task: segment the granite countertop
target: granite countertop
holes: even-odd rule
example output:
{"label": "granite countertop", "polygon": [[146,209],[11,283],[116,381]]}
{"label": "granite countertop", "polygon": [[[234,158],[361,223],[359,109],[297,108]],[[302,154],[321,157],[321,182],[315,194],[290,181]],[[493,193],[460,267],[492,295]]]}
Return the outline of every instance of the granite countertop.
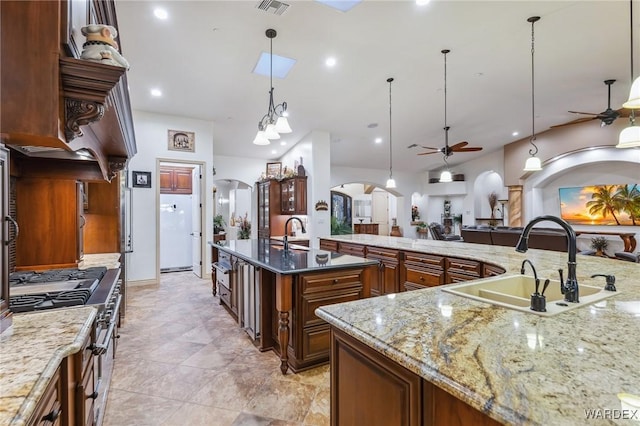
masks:
{"label": "granite countertop", "polygon": [[78,265],[78,269],[85,269],[90,267],[103,266],[107,267],[107,269],[116,269],[120,267],[120,261],[121,253],[99,253],[97,254],[84,254],[82,261]]}
{"label": "granite countertop", "polygon": [[13,315],[13,325],[0,336],[0,425],[21,425],[26,424],[63,358],[78,351],[92,330],[97,311],[94,307],[76,307]]}
{"label": "granite countertop", "polygon": [[[301,234],[303,235],[293,236],[288,236],[287,238],[289,242],[301,241],[308,242],[309,238],[307,234]],[[270,236],[271,241],[272,240],[283,241],[284,237],[285,236]]]}
{"label": "granite countertop", "polygon": [[252,239],[250,240],[238,240],[220,241],[215,243],[209,242],[210,245],[215,245],[218,249],[229,253],[256,266],[262,267],[278,274],[294,274],[308,272],[374,265],[379,261],[342,254],[300,246],[290,245],[291,251],[285,252],[280,244],[273,244],[267,239]]}
{"label": "granite countertop", "polygon": [[[438,287],[320,307],[315,313],[331,324],[500,422],[511,424],[576,425],[630,423],[623,419],[603,418],[605,410],[621,410],[617,393],[626,393],[640,396],[640,352],[637,339],[640,334],[640,264],[590,256],[577,256],[577,276],[580,284],[604,286],[604,278],[591,278],[592,274],[615,274],[618,294],[596,305],[585,306],[551,317],[545,317],[500,307],[444,292]],[[514,248],[466,243],[360,235],[333,236],[326,239],[473,259],[501,266],[510,274],[519,274],[521,263],[526,258],[533,262],[540,277],[558,279],[557,268],[567,269],[567,254],[533,249],[525,253],[516,253]],[[587,410],[600,414],[600,421],[587,420]],[[634,414],[640,419],[640,410]]]}

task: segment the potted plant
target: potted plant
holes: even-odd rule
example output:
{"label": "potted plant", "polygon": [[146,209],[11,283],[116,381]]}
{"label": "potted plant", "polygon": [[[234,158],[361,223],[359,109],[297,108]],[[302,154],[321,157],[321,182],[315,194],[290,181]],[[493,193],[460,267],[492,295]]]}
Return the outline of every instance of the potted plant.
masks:
{"label": "potted plant", "polygon": [[591,239],[591,245],[590,245],[592,249],[596,250],[596,255],[599,256],[605,256],[605,254],[604,253],[608,246],[608,241],[605,237],[601,236],[597,237],[595,237]]}
{"label": "potted plant", "polygon": [[454,227],[456,227],[457,225],[458,230],[461,230],[462,222],[462,214],[455,214],[453,215],[453,219]]}
{"label": "potted plant", "polygon": [[251,231],[251,224],[249,220],[248,219],[248,213],[246,213],[244,217],[240,220],[238,222],[239,224],[238,239],[250,239]]}
{"label": "potted plant", "polygon": [[226,224],[222,215],[218,215],[214,216],[213,222],[214,226],[214,234],[219,234],[219,233],[224,231],[224,227]]}

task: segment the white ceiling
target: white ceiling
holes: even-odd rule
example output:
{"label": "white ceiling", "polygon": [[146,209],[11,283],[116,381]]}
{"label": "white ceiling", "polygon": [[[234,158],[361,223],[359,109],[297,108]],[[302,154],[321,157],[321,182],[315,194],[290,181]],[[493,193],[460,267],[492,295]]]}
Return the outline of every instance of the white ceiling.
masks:
{"label": "white ceiling", "polygon": [[[442,48],[452,50],[447,56],[447,121],[450,128],[450,145],[465,139],[472,146],[484,146],[483,154],[531,134],[531,27],[526,18],[539,14],[541,20],[535,24],[535,85],[536,132],[580,117],[566,111],[571,110],[599,113],[607,107],[606,79],[618,79],[612,87],[612,109],[618,109],[627,98],[630,85],[629,1],[433,1],[426,6],[418,6],[412,1],[364,1],[345,14],[313,1],[289,1],[290,7],[281,17],[257,9],[258,1],[120,1],[116,4],[122,52],[132,66],[128,74],[133,109],[214,121],[214,154],[276,159],[313,129],[331,132],[331,165],[386,169],[389,165],[389,98],[387,78],[393,76],[393,169],[414,173],[442,167],[442,155],[416,156],[422,150],[406,148],[413,143],[437,147],[444,146],[444,70]],[[263,148],[252,144],[260,118],[268,111],[269,77],[251,74],[261,51],[269,52],[268,27],[279,32],[273,43],[273,53],[298,60],[285,80],[274,79],[275,103],[287,101],[293,133],[284,136],[288,146],[281,147],[278,140]],[[639,47],[640,4],[634,3],[634,45]],[[466,161],[479,153],[455,153],[448,161],[453,165]],[[162,6],[170,16],[165,22],[154,18],[153,9]],[[334,56],[338,63],[332,70],[323,65],[327,56]],[[151,98],[150,88],[161,88],[163,97]],[[639,54],[635,55],[636,76],[640,68]],[[598,132],[599,119],[589,123]],[[376,145],[373,138],[382,137],[384,142]],[[378,128],[367,128],[370,123],[379,123]]]}

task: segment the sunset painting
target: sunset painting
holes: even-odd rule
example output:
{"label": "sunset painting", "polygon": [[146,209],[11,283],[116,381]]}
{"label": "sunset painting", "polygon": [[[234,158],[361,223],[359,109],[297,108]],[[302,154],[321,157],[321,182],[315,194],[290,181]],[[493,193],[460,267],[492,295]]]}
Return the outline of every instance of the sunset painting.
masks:
{"label": "sunset painting", "polygon": [[626,185],[605,185],[578,187],[560,188],[559,193],[561,212],[561,217],[569,223],[576,225],[625,225],[640,226],[640,187],[636,183]]}

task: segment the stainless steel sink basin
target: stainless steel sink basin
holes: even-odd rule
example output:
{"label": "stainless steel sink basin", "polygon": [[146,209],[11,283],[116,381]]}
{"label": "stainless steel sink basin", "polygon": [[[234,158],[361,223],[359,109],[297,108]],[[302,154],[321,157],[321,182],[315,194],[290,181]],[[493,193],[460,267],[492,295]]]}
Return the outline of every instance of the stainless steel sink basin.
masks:
{"label": "stainless steel sink basin", "polygon": [[[493,277],[484,280],[452,285],[441,289],[450,293],[480,301],[504,307],[543,316],[551,316],[594,303],[617,294],[617,292],[605,291],[603,287],[597,287],[581,284],[579,286],[579,293],[580,303],[573,303],[565,302],[560,290],[560,282],[552,279],[545,293],[547,312],[538,312],[530,309],[530,296],[535,290],[535,280],[533,276],[519,275]],[[542,283],[541,279],[540,290],[542,292]]]}

